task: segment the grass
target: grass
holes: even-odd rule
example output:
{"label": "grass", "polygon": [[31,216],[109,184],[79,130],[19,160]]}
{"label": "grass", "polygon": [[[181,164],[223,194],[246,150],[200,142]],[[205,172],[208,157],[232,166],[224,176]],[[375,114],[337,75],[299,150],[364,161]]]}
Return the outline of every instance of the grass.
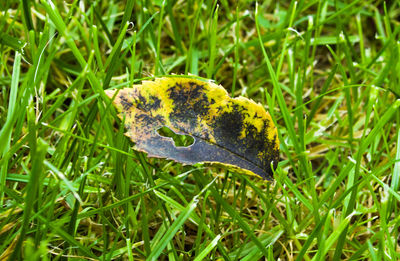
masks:
{"label": "grass", "polygon": [[[0,29],[0,260],[48,260],[53,259],[126,260],[400,260],[400,145],[400,127],[399,1],[305,1],[267,2],[239,1],[236,5],[226,1],[96,1],[92,4],[76,1],[7,1],[1,6]],[[235,96],[246,96],[266,106],[278,128],[282,158],[271,182],[206,165],[185,166],[166,160],[149,158],[134,150],[104,90],[125,87],[156,76],[188,73],[214,79]]]}

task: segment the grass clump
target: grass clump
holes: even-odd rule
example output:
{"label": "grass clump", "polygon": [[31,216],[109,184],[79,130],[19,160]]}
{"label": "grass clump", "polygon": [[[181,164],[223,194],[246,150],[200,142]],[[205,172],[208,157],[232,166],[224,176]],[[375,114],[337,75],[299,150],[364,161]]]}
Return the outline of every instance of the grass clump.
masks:
{"label": "grass clump", "polygon": [[[0,259],[57,259],[62,257],[96,260],[158,260],[217,260],[326,260],[398,260],[400,251],[399,232],[400,123],[399,1],[287,1],[283,3],[239,1],[233,5],[226,1],[96,1],[90,4],[79,1],[37,1],[7,1],[1,6],[0,37]],[[207,166],[186,166],[165,160],[147,158],[145,154],[134,151],[105,93],[104,89],[128,87],[145,79],[173,74],[192,74],[214,79],[227,88],[235,96],[244,95],[265,105],[278,127],[282,158],[272,183]]]}

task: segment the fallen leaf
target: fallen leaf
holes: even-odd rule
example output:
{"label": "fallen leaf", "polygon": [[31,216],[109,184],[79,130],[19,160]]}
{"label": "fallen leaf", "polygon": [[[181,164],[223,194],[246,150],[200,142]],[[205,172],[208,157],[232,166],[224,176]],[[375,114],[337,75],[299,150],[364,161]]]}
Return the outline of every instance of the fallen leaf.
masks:
{"label": "fallen leaf", "polygon": [[[147,152],[149,157],[165,158],[186,164],[205,163],[218,163],[243,172],[247,174],[256,174],[264,178],[271,179],[272,175],[271,162],[275,169],[279,159],[279,142],[277,136],[277,131],[269,115],[261,105],[244,97],[230,98],[227,92],[223,87],[212,82],[189,77],[166,77],[158,78],[153,81],[143,81],[141,85],[137,85],[117,91],[111,90],[106,91],[107,95],[111,98],[119,113],[119,117],[125,120],[126,134],[135,144],[135,150]],[[193,144],[186,146],[175,146],[173,138],[162,136],[158,131],[166,126],[178,135],[190,135],[194,140]]]}

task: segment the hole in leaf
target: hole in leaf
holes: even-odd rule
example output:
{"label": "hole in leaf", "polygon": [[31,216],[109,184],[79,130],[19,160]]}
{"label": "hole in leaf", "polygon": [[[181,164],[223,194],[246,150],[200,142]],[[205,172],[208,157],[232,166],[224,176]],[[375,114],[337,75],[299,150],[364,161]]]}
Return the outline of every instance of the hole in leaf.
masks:
{"label": "hole in leaf", "polygon": [[159,135],[172,138],[176,147],[187,147],[191,146],[194,142],[194,138],[192,136],[188,135],[183,135],[177,134],[172,130],[169,128],[165,126],[160,128],[157,131]]}

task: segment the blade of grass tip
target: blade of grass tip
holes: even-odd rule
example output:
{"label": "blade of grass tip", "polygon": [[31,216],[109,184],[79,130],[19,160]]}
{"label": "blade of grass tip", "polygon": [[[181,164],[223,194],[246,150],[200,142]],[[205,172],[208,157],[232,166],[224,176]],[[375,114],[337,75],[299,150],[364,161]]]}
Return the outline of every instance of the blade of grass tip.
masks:
{"label": "blade of grass tip", "polygon": [[[392,38],[388,41],[384,42],[382,47],[376,53],[374,56],[374,57],[369,58],[368,64],[365,66],[368,70],[369,69],[374,65],[377,63],[378,59],[381,59],[382,55],[386,52],[386,49],[392,44],[391,40],[396,38],[394,38],[395,35],[396,37],[400,30],[400,27],[396,27],[394,32],[392,35],[393,38]],[[376,38],[379,39],[381,38]]]}
{"label": "blade of grass tip", "polygon": [[26,238],[25,237],[29,225],[31,221],[31,214],[34,204],[37,199],[40,177],[43,171],[43,164],[45,156],[47,152],[48,145],[43,139],[39,138],[35,147],[35,151],[31,151],[32,161],[32,167],[30,175],[29,182],[27,186],[25,198],[25,204],[22,223],[18,241],[12,254],[9,260],[19,260],[22,252],[22,246],[23,242]]}
{"label": "blade of grass tip", "polygon": [[[18,85],[20,77],[21,54],[17,51],[15,55],[9,96],[9,101],[6,121],[0,131],[0,155],[3,157],[9,151],[11,140],[12,128],[16,120],[18,115],[16,112],[16,102],[18,90]],[[0,174],[0,192],[1,190],[0,199],[0,205],[3,205],[4,194],[4,190],[8,168],[8,161],[6,161],[1,165]]]}
{"label": "blade of grass tip", "polygon": [[206,258],[206,257],[216,246],[221,237],[221,235],[217,235],[210,243],[194,260],[195,261],[200,261]]}
{"label": "blade of grass tip", "polygon": [[[366,52],[364,42],[364,38],[362,26],[361,17],[359,12],[356,16],[356,22],[358,31],[359,39],[359,47],[361,58],[361,64],[364,65],[365,65],[366,61]],[[358,76],[359,77],[362,75]]]}
{"label": "blade of grass tip", "polygon": [[0,140],[3,142],[0,142],[0,152],[3,156],[7,152],[10,144],[11,138],[12,127],[13,123],[17,117],[16,111],[16,101],[18,89],[18,86],[20,75],[21,54],[17,50],[15,56],[12,75],[11,82],[9,97],[9,101],[6,121],[2,128],[0,132]]}
{"label": "blade of grass tip", "polygon": [[29,61],[33,64],[36,65],[35,62],[36,62],[37,56],[36,54],[38,46],[37,47],[35,32],[32,30],[28,32],[28,38],[27,42],[30,43],[25,47],[29,48],[29,50],[31,53],[32,57]]}
{"label": "blade of grass tip", "polygon": [[[151,28],[151,22],[159,13],[160,12],[156,12],[147,20],[137,33],[135,31],[134,35],[130,41],[128,42],[128,46],[126,47],[125,48],[124,52],[121,54],[119,59],[114,63],[113,64],[114,67],[118,68],[120,63],[121,63],[123,57],[126,57],[127,54],[131,49],[133,45],[134,51],[136,50],[136,44],[138,40],[136,39],[139,39],[143,41],[144,37],[139,37],[146,29],[149,25]],[[138,75],[142,75],[141,71],[142,69],[142,61],[140,61],[138,73]],[[131,60],[136,62],[136,51],[135,53],[135,57],[132,56]],[[131,69],[136,67],[134,67],[136,63],[131,63]],[[122,44],[122,48],[124,48],[124,44]],[[133,79],[130,81],[133,82]],[[132,50],[131,53],[133,52]]]}
{"label": "blade of grass tip", "polygon": [[37,57],[36,53],[37,51],[37,47],[35,43],[35,32],[30,30],[28,34],[29,36],[30,42],[29,46],[34,60],[30,61],[34,63],[34,66],[30,67],[28,73],[24,75],[26,80],[21,82],[21,84],[18,88],[22,98],[19,99],[19,108],[16,108],[16,113],[13,115],[18,115],[13,131],[13,136],[14,140],[18,140],[22,135],[23,129],[26,124],[25,118],[27,112],[26,108],[28,107],[29,101],[34,93],[34,76],[33,71],[37,69],[38,64],[36,62]]}
{"label": "blade of grass tip", "polygon": [[157,245],[155,245],[150,254],[146,259],[147,260],[152,260],[150,261],[156,260],[161,254],[164,249],[167,245],[172,239],[175,235],[178,230],[182,227],[184,223],[195,209],[197,205],[198,201],[197,197],[195,197],[188,205],[185,209],[172,224]]}
{"label": "blade of grass tip", "polygon": [[218,26],[218,13],[219,5],[217,4],[215,9],[214,10],[212,19],[209,31],[209,51],[210,49],[209,56],[209,60],[207,72],[207,78],[212,79],[213,74],[214,70],[214,64],[216,53],[216,45]]}
{"label": "blade of grass tip", "polygon": [[[133,12],[132,12],[134,7],[135,1],[133,0],[129,0],[126,3],[125,7],[124,5],[124,13],[121,24],[130,23]],[[119,35],[121,32],[120,30]]]}
{"label": "blade of grass tip", "polygon": [[4,33],[0,33],[0,44],[3,44],[15,50],[20,50],[24,47],[26,43],[23,41],[17,38],[10,35]]}
{"label": "blade of grass tip", "polygon": [[190,69],[190,73],[194,75],[198,75],[199,73],[199,61],[201,57],[201,53],[197,48],[193,48],[192,52],[191,52]]}
{"label": "blade of grass tip", "polygon": [[[159,18],[158,31],[157,39],[156,52],[155,66],[154,73],[156,76],[159,75],[158,65],[160,65],[160,67],[162,67],[162,63],[160,55],[160,51],[161,37],[163,21],[164,14],[165,0],[163,0],[161,6],[160,14]],[[160,72],[163,74],[165,74],[165,72]],[[163,68],[162,71],[164,71]]]}

